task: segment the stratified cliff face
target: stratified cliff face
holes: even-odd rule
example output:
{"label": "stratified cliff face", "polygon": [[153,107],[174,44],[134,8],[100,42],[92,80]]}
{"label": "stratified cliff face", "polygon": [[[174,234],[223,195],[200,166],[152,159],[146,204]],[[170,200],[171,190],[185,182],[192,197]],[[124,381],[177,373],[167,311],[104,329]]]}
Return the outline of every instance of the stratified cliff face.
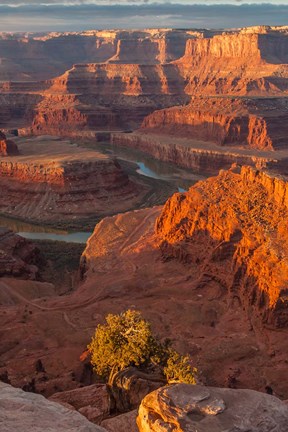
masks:
{"label": "stratified cliff face", "polygon": [[138,95],[169,94],[184,94],[184,82],[178,72],[177,68],[173,64],[159,65],[153,65],[137,64],[136,62],[129,64],[77,64],[63,75],[51,81],[50,92],[73,93],[88,94],[115,95],[140,96]]}
{"label": "stratified cliff face", "polygon": [[31,125],[35,114],[34,110],[37,104],[42,100],[42,96],[39,94],[27,93],[26,91],[22,93],[18,93],[0,92],[0,125],[1,129],[17,129],[26,126]]}
{"label": "stratified cliff face", "polygon": [[259,99],[237,98],[225,98],[193,97],[189,105],[156,111],[145,118],[142,124],[143,132],[186,137],[192,139],[214,142],[220,145],[242,145],[262,150],[277,150],[288,146],[287,136],[288,128],[288,98],[263,98]]}
{"label": "stratified cliff face", "polygon": [[288,299],[287,294],[288,264],[287,256],[288,244],[286,240],[288,209],[288,188],[286,179],[279,178],[244,166],[239,174],[232,171],[220,172],[219,176],[193,186],[187,194],[176,194],[167,202],[156,224],[156,233],[159,239],[164,256],[169,257],[174,256],[187,262],[197,260],[201,263],[205,263],[215,275],[220,273],[221,261],[226,261],[225,268],[229,280],[228,289],[231,299],[238,298],[252,320],[259,318],[280,327],[288,327]]}
{"label": "stratified cliff face", "polygon": [[193,39],[187,41],[185,56],[175,62],[181,75],[186,81],[185,92],[189,94],[205,94],[210,95],[215,94],[256,95],[279,94],[288,90],[287,78],[288,74],[287,64],[288,40],[287,33],[269,32],[260,35],[257,28],[249,34],[245,32],[216,35],[211,38]]}
{"label": "stratified cliff face", "polygon": [[[212,137],[210,142],[198,141],[194,139],[170,136],[165,133],[161,135],[156,133],[154,128],[150,134],[148,130],[142,130],[131,133],[121,133],[113,132],[111,135],[111,142],[113,145],[126,147],[140,150],[151,155],[157,159],[174,164],[181,167],[191,169],[195,172],[211,174],[217,174],[220,168],[227,169],[235,162],[241,165],[248,165],[255,166],[259,168],[278,164],[278,160],[274,157],[276,156],[269,151],[258,153],[230,147],[223,148],[222,146],[213,144]],[[285,167],[285,161],[281,166],[282,171]],[[205,125],[201,125],[203,131]]]}
{"label": "stratified cliff face", "polygon": [[[76,63],[100,62],[143,63],[156,64],[174,60],[182,56],[185,52],[186,40],[191,37],[188,31],[161,29],[153,30],[129,31],[113,30],[58,33],[54,32],[41,36],[30,34],[10,34],[0,33],[0,56],[1,60],[0,71],[1,81],[25,81],[49,79],[62,73]],[[202,32],[193,32],[201,37]]]}
{"label": "stratified cliff face", "polygon": [[93,217],[109,213],[113,211],[124,211],[139,199],[137,186],[129,180],[128,176],[123,172],[118,163],[108,157],[93,151],[73,146],[66,142],[60,144],[53,140],[36,141],[32,140],[21,144],[21,155],[2,158],[0,162],[0,180],[1,188],[0,211],[5,214],[36,221],[56,222],[63,219],[63,223],[70,223],[79,218]]}
{"label": "stratified cliff face", "polygon": [[11,140],[7,140],[5,134],[3,134],[0,130],[0,156],[16,155],[19,154],[18,148],[15,142]]}
{"label": "stratified cliff face", "polygon": [[[5,96],[6,105],[4,111],[17,116],[30,133],[61,133],[61,128],[57,128],[57,123],[63,123],[63,134],[73,134],[77,131],[133,129],[139,127],[144,117],[156,109],[160,109],[189,102],[191,95],[283,96],[288,92],[287,47],[288,34],[286,28],[272,29],[267,27],[224,32],[159,30],[90,32],[78,34],[51,34],[41,38],[28,40],[27,45],[41,42],[44,52],[47,44],[52,46],[57,45],[57,50],[47,55],[52,63],[58,58],[58,67],[62,70],[60,75],[52,74],[47,65],[46,81],[38,83],[32,82],[8,83],[1,84],[1,97]],[[269,134],[256,143],[253,134],[266,127],[266,119],[251,116],[250,121],[234,119],[234,115],[228,112],[223,116],[213,114],[214,127],[210,134],[216,133],[216,139],[243,141],[242,131],[238,133],[237,129],[249,128],[250,140],[256,148],[270,148]],[[9,119],[1,118],[2,125],[8,128]],[[29,106],[27,113],[23,106],[23,96]],[[211,124],[213,118],[206,116],[206,123]],[[34,68],[43,74],[40,65]],[[15,110],[15,101],[21,108]],[[195,122],[202,120],[195,115]],[[77,50],[77,43],[83,48]],[[63,64],[69,65],[64,71]],[[59,58],[62,52],[62,64]],[[70,50],[72,44],[76,45]]]}

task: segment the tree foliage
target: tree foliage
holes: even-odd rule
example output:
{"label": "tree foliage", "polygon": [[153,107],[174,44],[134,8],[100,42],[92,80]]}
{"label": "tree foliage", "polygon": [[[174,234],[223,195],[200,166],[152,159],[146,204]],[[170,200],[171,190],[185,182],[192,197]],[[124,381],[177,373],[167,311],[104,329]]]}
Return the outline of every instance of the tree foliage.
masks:
{"label": "tree foliage", "polygon": [[90,344],[88,346],[88,350],[91,356],[91,363],[96,373],[111,382],[115,373],[124,369],[129,366],[144,367],[150,364],[157,364],[166,377],[168,382],[173,381],[183,382],[195,384],[195,377],[196,369],[191,367],[189,356],[182,356],[174,350],[166,343],[162,344],[152,334],[150,323],[143,318],[140,312],[133,310],[128,310],[118,315],[109,314],[106,318],[106,323],[102,325],[98,325]]}
{"label": "tree foliage", "polygon": [[196,384],[195,376],[197,372],[197,368],[192,368],[191,363],[190,357],[188,355],[184,356],[180,354],[176,351],[170,347],[169,351],[166,364],[163,371],[168,383],[179,382],[190,384]]}

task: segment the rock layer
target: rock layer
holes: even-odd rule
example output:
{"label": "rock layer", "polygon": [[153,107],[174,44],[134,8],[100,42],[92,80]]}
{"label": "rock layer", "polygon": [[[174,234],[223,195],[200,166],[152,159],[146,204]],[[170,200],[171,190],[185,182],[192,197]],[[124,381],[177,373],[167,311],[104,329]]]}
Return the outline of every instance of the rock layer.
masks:
{"label": "rock layer", "polygon": [[[220,169],[229,169],[232,163],[237,163],[241,165],[248,165],[255,166],[259,168],[269,166],[277,167],[279,163],[279,169],[284,173],[288,154],[276,154],[269,151],[262,152],[252,151],[249,149],[225,147],[208,142],[187,138],[169,136],[165,133],[161,134],[155,133],[153,128],[153,133],[149,133],[149,130],[141,130],[131,133],[125,133],[111,132],[111,142],[113,145],[140,150],[153,156],[154,158],[177,165],[181,167],[190,169],[201,174],[205,173],[210,174],[217,174]],[[283,159],[280,167],[278,157]],[[202,130],[205,130],[204,125],[201,125]]]}
{"label": "rock layer", "polygon": [[181,136],[186,138],[213,142],[225,146],[245,146],[261,150],[276,150],[288,147],[286,128],[287,120],[287,106],[288,102],[286,98],[253,99],[241,98],[237,99],[223,98],[204,98],[192,98],[190,105],[156,111],[144,119],[142,126],[142,132],[166,134],[170,136]]}
{"label": "rock layer", "polygon": [[235,390],[177,384],[159,389],[145,397],[140,406],[137,421],[140,432],[160,432],[175,430],[182,432],[190,431],[195,432],[220,432],[224,430],[228,432],[241,431],[262,432],[266,431],[286,432],[288,417],[288,409],[287,405],[275,397],[249,390]]}
{"label": "rock layer", "polygon": [[[50,79],[39,83],[4,83],[1,87],[6,103],[4,112],[14,112],[23,127],[28,128],[26,133],[61,133],[61,128],[57,127],[57,121],[64,124],[62,135],[82,130],[106,130],[133,129],[140,126],[143,117],[155,110],[186,103],[191,95],[284,96],[287,92],[287,29],[265,27],[223,32],[203,31],[183,31],[161,30],[88,32],[79,34],[50,34],[38,38],[28,37],[27,46],[35,44],[35,50],[40,40],[44,53],[47,47],[57,45],[57,50],[45,54],[53,66],[57,57],[57,67],[62,70],[61,75],[50,73]],[[252,118],[248,129],[258,130],[265,127],[265,120],[254,123]],[[251,134],[254,147],[269,147],[269,137],[256,144]],[[49,75],[49,64],[44,72],[38,63],[38,72],[43,75]],[[72,43],[81,45],[82,49],[69,49]],[[23,39],[17,38],[10,43],[23,44]],[[9,119],[3,118],[2,123],[8,128]],[[26,110],[22,98],[27,99]],[[15,100],[20,109],[15,110]],[[8,42],[2,39],[2,45]]]}
{"label": "rock layer", "polygon": [[[3,190],[0,202],[0,211],[7,215],[37,221],[56,222],[64,218],[65,222],[71,223],[75,220],[109,213],[116,210],[120,211],[128,208],[142,196],[137,196],[138,189],[136,185],[130,181],[117,162],[102,154],[64,142],[60,144],[55,140],[49,138],[41,140],[19,141],[22,154],[16,157],[6,157],[0,160],[1,173],[0,180]],[[115,208],[115,199],[117,203]]]}

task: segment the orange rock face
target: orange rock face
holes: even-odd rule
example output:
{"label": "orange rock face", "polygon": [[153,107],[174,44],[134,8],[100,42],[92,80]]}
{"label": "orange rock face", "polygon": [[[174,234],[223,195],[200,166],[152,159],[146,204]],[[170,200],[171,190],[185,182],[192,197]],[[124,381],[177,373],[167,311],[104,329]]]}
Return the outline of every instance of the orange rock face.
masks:
{"label": "orange rock face", "polygon": [[[228,275],[230,296],[240,299],[250,317],[260,317],[264,322],[285,328],[288,324],[288,302],[286,285],[288,277],[288,266],[287,255],[288,247],[286,238],[288,209],[287,204],[287,184],[284,179],[274,177],[264,172],[258,172],[250,168],[242,168],[241,173],[237,174],[232,171],[221,172],[217,178],[211,178],[192,187],[187,194],[175,195],[167,202],[156,226],[156,233],[160,240],[164,255],[178,257],[185,260],[205,260],[208,244],[211,248],[210,262],[230,259],[230,269]],[[199,241],[204,245],[199,255]]]}
{"label": "orange rock face", "polygon": [[172,136],[186,137],[192,139],[214,142],[223,146],[240,145],[263,150],[275,150],[288,147],[285,130],[288,121],[287,112],[287,102],[286,98],[272,99],[255,99],[241,98],[237,99],[204,97],[202,98],[193,98],[188,106],[166,109],[155,112],[145,118],[142,125],[143,131],[147,130],[148,133],[162,133]]}
{"label": "orange rock face", "polygon": [[206,94],[263,95],[287,92],[287,46],[288,42],[287,33],[275,32],[275,31],[259,34],[257,28],[248,33],[244,31],[215,35],[214,37],[187,41],[185,56],[175,62],[182,77],[188,81],[184,91],[190,94]]}
{"label": "orange rock face", "polygon": [[[0,356],[3,366],[0,371],[7,370],[12,384],[20,386],[34,378],[36,389],[47,395],[79,386],[84,373],[79,358],[97,326],[108,313],[118,313],[128,308],[138,308],[152,324],[153,331],[162,338],[170,337],[180,352],[189,353],[200,372],[200,377],[206,384],[264,390],[268,384],[279,397],[287,398],[288,390],[287,381],[280,378],[287,375],[287,280],[286,237],[287,213],[286,180],[244,167],[241,171],[222,172],[219,176],[197,184],[185,194],[176,194],[164,206],[125,213],[103,219],[95,228],[82,257],[81,272],[84,278],[77,290],[65,296],[36,300],[22,300],[22,305],[6,307],[6,314],[0,314],[3,352]],[[35,371],[35,361],[41,357],[48,379],[44,382]],[[26,303],[31,311],[25,326],[18,320]],[[22,361],[21,352],[25,352],[26,362]],[[11,284],[6,281],[7,291]],[[75,373],[73,381],[70,371]]]}

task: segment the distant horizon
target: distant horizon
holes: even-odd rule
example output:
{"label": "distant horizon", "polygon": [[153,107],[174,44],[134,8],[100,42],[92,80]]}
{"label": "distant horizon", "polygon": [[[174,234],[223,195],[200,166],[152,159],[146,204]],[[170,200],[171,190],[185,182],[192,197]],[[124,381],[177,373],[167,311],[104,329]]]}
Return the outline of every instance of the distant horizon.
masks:
{"label": "distant horizon", "polygon": [[288,7],[287,0],[262,3],[256,0],[252,3],[231,0],[227,2],[212,0],[203,4],[182,0],[175,2],[152,3],[147,0],[140,2],[127,3],[125,0],[114,4],[107,5],[105,0],[85,1],[78,2],[73,0],[68,2],[51,0],[41,3],[32,0],[28,2],[20,1],[12,4],[8,1],[4,2],[0,0],[0,32],[17,33],[29,32],[37,33],[56,32],[75,32],[94,30],[125,30],[150,28],[195,29],[209,29],[222,30],[263,25],[274,26],[288,25]]}

